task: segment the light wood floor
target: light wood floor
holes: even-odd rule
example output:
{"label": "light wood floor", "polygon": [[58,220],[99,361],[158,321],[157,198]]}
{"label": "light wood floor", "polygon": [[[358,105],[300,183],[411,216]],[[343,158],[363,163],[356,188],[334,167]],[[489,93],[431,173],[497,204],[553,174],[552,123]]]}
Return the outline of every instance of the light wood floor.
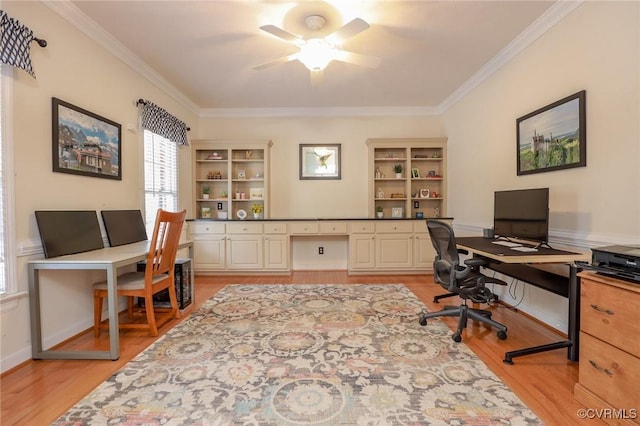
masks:
{"label": "light wood floor", "polygon": [[[463,343],[468,345],[547,425],[585,424],[577,418],[576,413],[581,406],[573,397],[573,389],[578,373],[577,364],[568,361],[566,348],[515,359],[515,366],[502,363],[505,351],[561,340],[561,336],[522,314],[502,306],[493,307],[493,317],[508,326],[508,340],[499,341],[494,331],[471,321],[463,336]],[[1,410],[0,425],[48,425],[155,340],[142,331],[122,330],[121,335],[121,357],[118,361],[82,360],[30,361],[0,376]],[[454,298],[440,304],[432,304],[432,296],[443,293],[442,289],[433,283],[430,276],[349,276],[343,271],[320,271],[316,272],[295,272],[290,276],[254,276],[196,277],[196,301],[194,309],[228,284],[317,283],[403,283],[432,310],[440,310],[445,303],[458,303]],[[108,348],[108,333],[104,330],[97,340],[90,331],[65,343],[67,349],[103,350]],[[162,335],[181,320],[175,320],[159,330]],[[456,318],[443,318],[452,328],[458,323]]]}

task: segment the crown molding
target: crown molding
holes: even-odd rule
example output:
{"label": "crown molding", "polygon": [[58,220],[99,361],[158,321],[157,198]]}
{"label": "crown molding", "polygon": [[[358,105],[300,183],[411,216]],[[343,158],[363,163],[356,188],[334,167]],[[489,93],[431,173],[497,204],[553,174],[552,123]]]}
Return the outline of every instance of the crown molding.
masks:
{"label": "crown molding", "polygon": [[306,108],[222,108],[202,109],[200,112],[200,117],[214,117],[218,118],[233,117],[332,117],[340,117],[381,116],[421,116],[438,115],[439,111],[433,107],[390,107],[381,106],[377,107],[328,107]]}
{"label": "crown molding", "polygon": [[148,80],[196,115],[200,112],[200,108],[169,82],[132,52],[105,30],[97,23],[85,14],[68,0],[63,0],[59,1],[43,1],[44,4],[59,15],[133,69],[135,71]]}
{"label": "crown molding", "polygon": [[488,62],[477,72],[457,89],[437,107],[438,112],[443,113],[468,94],[507,63],[575,10],[585,2],[585,0],[560,0],[555,2],[552,6],[529,26]]}
{"label": "crown molding", "polygon": [[542,15],[441,103],[435,106],[399,107],[401,106],[356,107],[281,108],[217,108],[201,109],[174,86],[80,10],[68,0],[44,1],[47,6],[62,17],[166,93],[186,108],[202,118],[207,117],[227,118],[232,117],[280,117],[383,116],[426,116],[442,114],[501,68],[507,63],[585,2],[587,0],[558,0]]}

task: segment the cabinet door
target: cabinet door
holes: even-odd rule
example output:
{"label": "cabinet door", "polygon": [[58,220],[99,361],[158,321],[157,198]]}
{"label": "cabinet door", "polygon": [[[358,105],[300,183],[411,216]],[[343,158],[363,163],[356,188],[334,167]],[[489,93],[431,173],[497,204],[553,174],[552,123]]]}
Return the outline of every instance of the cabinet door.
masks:
{"label": "cabinet door", "polygon": [[289,249],[288,236],[284,235],[266,235],[264,238],[265,262],[265,269],[289,269]]}
{"label": "cabinet door", "polygon": [[375,241],[375,245],[376,267],[382,269],[386,268],[395,269],[407,269],[413,267],[413,239],[412,234],[400,233],[395,234],[377,234]]}
{"label": "cabinet door", "polygon": [[370,269],[374,269],[375,265],[375,241],[374,234],[352,234],[349,238],[349,266],[351,270]]}
{"label": "cabinet door", "polygon": [[243,235],[234,234],[227,237],[226,251],[227,255],[227,268],[230,270],[246,270],[261,269],[263,266],[263,244],[262,235],[255,234]]}
{"label": "cabinet door", "polygon": [[225,269],[225,237],[222,235],[208,235],[204,237],[192,235],[193,242],[194,262],[194,271],[220,270]]}
{"label": "cabinet door", "polygon": [[419,233],[414,235],[414,239],[415,267],[420,269],[424,269],[433,270],[433,265],[434,259],[436,254],[430,239],[428,233]]}

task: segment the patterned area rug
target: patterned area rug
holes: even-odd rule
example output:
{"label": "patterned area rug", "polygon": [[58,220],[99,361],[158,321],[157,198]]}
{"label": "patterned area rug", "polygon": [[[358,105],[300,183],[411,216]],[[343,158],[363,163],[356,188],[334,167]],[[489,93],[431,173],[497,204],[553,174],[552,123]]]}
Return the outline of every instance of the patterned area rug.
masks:
{"label": "patterned area rug", "polygon": [[453,343],[450,330],[439,319],[422,328],[417,320],[425,306],[402,284],[383,285],[231,285],[226,287],[200,309],[135,358],[56,421],[56,425],[160,425],[518,425],[541,424],[540,420],[462,343]]}

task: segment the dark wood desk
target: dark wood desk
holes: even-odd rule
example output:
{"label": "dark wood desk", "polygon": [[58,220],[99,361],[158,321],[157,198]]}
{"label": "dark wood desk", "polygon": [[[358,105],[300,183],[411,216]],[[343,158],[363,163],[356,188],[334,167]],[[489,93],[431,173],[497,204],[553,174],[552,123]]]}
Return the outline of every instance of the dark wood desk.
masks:
{"label": "dark wood desk", "polygon": [[[579,349],[580,307],[580,282],[577,274],[579,269],[574,262],[591,260],[591,255],[587,253],[580,253],[541,247],[535,251],[524,252],[493,243],[494,240],[482,237],[458,237],[456,240],[458,248],[465,250],[477,257],[483,258],[489,262],[488,268],[524,281],[536,286],[568,298],[569,302],[568,323],[568,339],[548,344],[506,352],[504,362],[508,364],[513,364],[513,358],[562,348],[568,348],[568,358],[573,361],[578,361]],[[559,264],[568,264],[569,270],[569,277],[564,277],[530,267],[531,264]]]}

